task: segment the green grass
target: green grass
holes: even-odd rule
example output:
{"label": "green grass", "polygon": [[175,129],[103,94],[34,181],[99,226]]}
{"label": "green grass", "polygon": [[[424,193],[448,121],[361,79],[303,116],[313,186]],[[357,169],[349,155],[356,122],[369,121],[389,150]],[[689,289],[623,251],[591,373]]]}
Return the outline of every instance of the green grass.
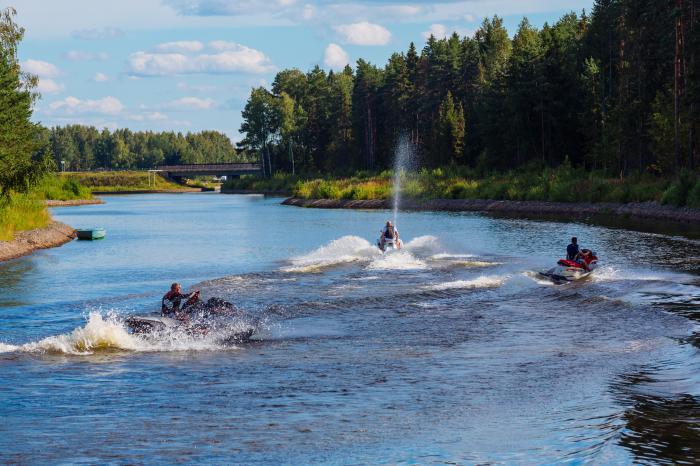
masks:
{"label": "green grass", "polygon": [[150,175],[151,181],[149,186],[149,176],[148,172],[140,171],[106,171],[104,172],[70,172],[60,174],[65,179],[74,180],[88,188],[93,192],[120,192],[154,190],[185,190],[189,189],[188,187],[172,182],[157,174],[156,176]]}
{"label": "green grass", "polygon": [[13,240],[15,232],[20,231],[46,227],[50,223],[51,219],[48,209],[45,207],[42,196],[36,192],[28,194],[18,194],[12,193],[8,199],[0,200],[0,240],[5,241]]}
{"label": "green grass", "polygon": [[[404,198],[427,199],[480,199],[526,201],[550,201],[576,203],[589,202],[593,203],[604,202],[622,203],[656,201],[670,205],[700,208],[700,175],[685,174],[673,181],[645,174],[634,174],[622,180],[610,178],[599,172],[589,172],[564,165],[555,169],[533,170],[492,174],[487,176],[477,176],[468,169],[460,168],[425,170],[402,176],[402,194]],[[295,197],[310,199],[351,199],[355,200],[386,199],[392,197],[392,175],[389,171],[374,175],[364,174],[350,178],[336,179],[317,179],[296,182],[293,192]]]}
{"label": "green grass", "polygon": [[76,180],[71,178],[56,176],[48,176],[36,187],[36,192],[46,200],[61,200],[65,201],[70,200],[92,199],[92,194],[89,188],[86,187]]}

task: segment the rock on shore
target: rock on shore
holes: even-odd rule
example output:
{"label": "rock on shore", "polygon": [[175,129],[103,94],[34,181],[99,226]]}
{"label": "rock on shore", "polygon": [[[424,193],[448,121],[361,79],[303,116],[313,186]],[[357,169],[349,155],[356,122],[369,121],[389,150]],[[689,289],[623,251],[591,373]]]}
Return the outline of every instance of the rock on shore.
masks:
{"label": "rock on shore", "polygon": [[59,246],[75,238],[75,230],[71,227],[60,222],[53,221],[45,228],[18,232],[13,241],[0,241],[0,261],[5,261],[26,255],[36,250],[49,248]]}
{"label": "rock on shore", "polygon": [[[427,200],[406,199],[401,202],[401,210],[472,211],[541,216],[559,216],[564,215],[576,218],[599,215],[628,217],[627,218],[700,224],[700,210],[668,206],[653,202],[620,204],[610,203],[566,203],[535,201],[454,200],[449,199]],[[342,200],[289,198],[282,204],[302,207],[336,209],[391,209],[391,200]]]}

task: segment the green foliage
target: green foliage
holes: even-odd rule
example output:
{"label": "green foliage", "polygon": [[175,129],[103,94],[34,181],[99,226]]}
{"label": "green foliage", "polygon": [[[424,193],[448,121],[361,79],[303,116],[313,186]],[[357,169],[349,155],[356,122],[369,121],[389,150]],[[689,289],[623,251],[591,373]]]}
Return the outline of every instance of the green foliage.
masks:
{"label": "green foliage", "polygon": [[45,199],[50,200],[68,200],[91,199],[92,195],[90,189],[84,186],[75,178],[71,178],[52,175],[46,177],[37,187],[36,191]]}
{"label": "green foliage", "polygon": [[13,192],[28,192],[44,175],[51,167],[43,149],[39,125],[31,122],[34,101],[38,95],[33,90],[37,84],[37,77],[22,72],[17,57],[17,48],[23,37],[25,31],[14,23],[13,18],[16,13],[11,7],[0,11],[0,198],[7,198]]}
{"label": "green foliage", "polygon": [[57,168],[68,171],[84,171],[100,169],[119,169],[123,170],[150,169],[162,164],[227,163],[247,161],[244,155],[238,154],[227,136],[215,131],[205,131],[187,134],[168,132],[157,133],[151,132],[133,132],[127,129],[121,129],[111,132],[106,129],[99,131],[92,126],[70,125],[44,130],[44,137],[50,146]]}
{"label": "green foliage", "polygon": [[[582,169],[575,169],[566,164],[556,169],[517,171],[477,178],[472,170],[449,168],[423,169],[402,179],[402,195],[407,198],[426,199],[478,199],[568,202],[615,202],[620,203],[654,201],[660,200],[667,185],[665,181],[646,175],[634,175],[624,180],[605,178],[601,172],[589,173]],[[293,194],[297,197],[311,199],[389,199],[392,194],[392,174],[388,172],[377,176],[365,173],[351,178],[331,179],[316,179],[309,181],[297,181]],[[689,203],[700,194],[700,188],[686,180],[690,187],[685,189],[681,204]]]}
{"label": "green foliage", "polygon": [[136,191],[159,190],[170,190],[175,191],[189,189],[166,179],[159,174],[155,176],[151,175],[149,184],[149,173],[144,171],[106,171],[104,172],[80,172],[62,173],[60,178],[66,182],[73,182],[92,191],[105,192],[121,192]]}
{"label": "green foliage", "polygon": [[668,187],[661,197],[661,202],[664,204],[668,204],[679,207],[685,206],[690,202],[695,203],[697,198],[696,185],[700,182],[700,178],[689,172],[683,172],[679,178]]}
{"label": "green foliage", "polygon": [[51,219],[40,195],[33,193],[22,194],[18,193],[11,193],[0,201],[0,241],[8,241],[13,239],[15,232],[45,227],[50,223]]}

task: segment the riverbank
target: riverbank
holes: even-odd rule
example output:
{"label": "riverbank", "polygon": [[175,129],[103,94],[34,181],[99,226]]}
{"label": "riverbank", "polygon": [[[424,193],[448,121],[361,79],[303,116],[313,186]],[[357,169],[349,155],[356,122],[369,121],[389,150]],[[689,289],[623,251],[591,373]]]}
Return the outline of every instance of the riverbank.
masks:
{"label": "riverbank", "polygon": [[245,189],[230,189],[222,188],[220,192],[222,194],[231,194],[254,195],[276,196],[279,197],[289,197],[292,193],[288,190],[275,191],[267,190]]}
{"label": "riverbank", "polygon": [[158,173],[150,173],[146,171],[105,171],[103,172],[68,172],[59,174],[63,179],[74,181],[87,188],[94,194],[140,194],[186,192],[202,192],[202,186],[192,187],[176,183]]}
{"label": "riverbank", "polygon": [[101,199],[78,199],[76,200],[45,200],[44,203],[46,207],[62,207],[73,206],[92,205],[97,205],[106,203]]}
{"label": "riverbank", "polygon": [[[700,225],[700,210],[663,205],[657,202],[629,203],[625,204],[613,203],[571,203],[536,201],[521,201],[454,199],[419,200],[406,199],[401,202],[401,210],[418,210],[449,211],[453,212],[468,211],[535,216],[566,216],[572,218],[579,218],[591,216],[617,216],[625,218],[689,223],[695,225]],[[324,199],[305,199],[292,197],[285,200],[282,204],[291,206],[326,209],[391,209],[391,201],[386,199],[364,200]]]}
{"label": "riverbank", "polygon": [[75,230],[71,227],[58,221],[52,221],[48,226],[31,230],[21,231],[16,233],[14,239],[10,241],[0,241],[0,262],[5,261],[27,255],[37,250],[50,248],[60,246],[70,241],[75,238]]}

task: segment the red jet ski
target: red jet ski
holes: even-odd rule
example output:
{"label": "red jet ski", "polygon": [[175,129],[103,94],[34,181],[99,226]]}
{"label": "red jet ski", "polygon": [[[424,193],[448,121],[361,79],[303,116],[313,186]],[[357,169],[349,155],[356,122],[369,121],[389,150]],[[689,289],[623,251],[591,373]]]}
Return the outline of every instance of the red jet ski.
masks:
{"label": "red jet ski", "polygon": [[598,258],[595,252],[585,249],[581,250],[581,258],[577,261],[562,259],[558,261],[557,266],[545,272],[540,272],[540,275],[544,276],[558,283],[574,281],[587,277],[596,269],[598,262]]}

